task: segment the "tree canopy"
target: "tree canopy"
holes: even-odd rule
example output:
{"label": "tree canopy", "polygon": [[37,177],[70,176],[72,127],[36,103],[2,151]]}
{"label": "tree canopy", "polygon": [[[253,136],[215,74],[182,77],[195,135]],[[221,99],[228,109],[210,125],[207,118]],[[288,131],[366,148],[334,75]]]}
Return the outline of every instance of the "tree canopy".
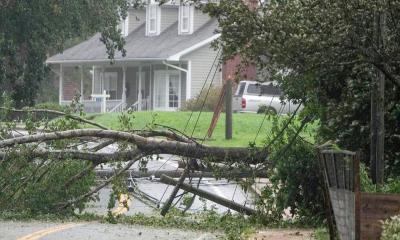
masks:
{"label": "tree canopy", "polygon": [[0,85],[1,93],[9,93],[17,106],[24,106],[33,104],[41,80],[45,78],[48,70],[45,64],[48,52],[61,52],[64,48],[67,41],[76,37],[84,38],[96,32],[101,32],[101,41],[106,45],[109,58],[112,59],[116,51],[123,51],[124,40],[118,28],[119,20],[125,18],[131,0],[98,0],[94,1],[88,0],[83,1],[75,0],[62,1],[46,0],[29,1],[25,0],[0,1]]}
{"label": "tree canopy", "polygon": [[[399,94],[400,78],[400,13],[400,0],[359,0],[355,1],[335,0],[274,0],[261,2],[257,9],[252,11],[240,0],[221,0],[219,4],[208,4],[203,6],[204,10],[217,18],[220,24],[221,37],[218,43],[223,49],[225,59],[238,53],[246,59],[253,61],[261,68],[269,71],[273,79],[279,81],[287,98],[304,101],[306,107],[305,111],[318,116],[321,122],[321,139],[334,139],[342,146],[352,150],[363,149],[367,152],[369,142],[370,98],[371,80],[376,78],[376,70],[383,72],[386,78],[385,107],[386,134],[385,145],[386,158],[392,171],[399,172],[400,116]],[[376,20],[381,14],[385,14],[385,31],[376,32]],[[383,47],[376,45],[377,35],[383,36]]]}

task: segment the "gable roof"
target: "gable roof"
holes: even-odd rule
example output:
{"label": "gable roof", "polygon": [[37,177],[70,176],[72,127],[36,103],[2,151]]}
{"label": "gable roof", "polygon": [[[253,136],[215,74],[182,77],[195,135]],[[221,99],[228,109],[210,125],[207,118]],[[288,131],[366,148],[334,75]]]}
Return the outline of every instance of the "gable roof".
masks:
{"label": "gable roof", "polygon": [[[145,23],[132,32],[125,38],[126,42],[124,47],[126,50],[126,56],[123,58],[120,52],[116,52],[115,57],[116,61],[154,60],[171,60],[178,61],[180,57],[201,47],[204,46],[220,36],[214,32],[217,28],[218,24],[215,19],[211,19],[193,34],[187,35],[178,35],[178,21],[173,24],[157,36],[145,36]],[[105,62],[109,61],[105,46],[100,40],[100,34],[98,33],[89,39],[47,59],[46,63],[54,63]]]}

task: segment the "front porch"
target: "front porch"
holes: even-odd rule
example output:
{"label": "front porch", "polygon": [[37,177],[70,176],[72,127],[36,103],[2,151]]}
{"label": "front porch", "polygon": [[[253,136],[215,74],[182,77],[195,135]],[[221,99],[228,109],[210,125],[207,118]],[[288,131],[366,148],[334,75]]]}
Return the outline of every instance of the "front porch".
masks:
{"label": "front porch", "polygon": [[148,111],[152,110],[165,111],[174,111],[180,108],[183,104],[190,96],[190,66],[187,62],[181,62],[169,63],[168,62],[132,62],[118,63],[111,65],[108,63],[95,63],[91,64],[87,63],[69,64],[64,63],[59,65],[59,103],[62,105],[67,105],[71,103],[74,97],[79,96],[80,100],[84,107],[84,111],[89,113],[100,112],[120,112],[129,109],[136,111]]}

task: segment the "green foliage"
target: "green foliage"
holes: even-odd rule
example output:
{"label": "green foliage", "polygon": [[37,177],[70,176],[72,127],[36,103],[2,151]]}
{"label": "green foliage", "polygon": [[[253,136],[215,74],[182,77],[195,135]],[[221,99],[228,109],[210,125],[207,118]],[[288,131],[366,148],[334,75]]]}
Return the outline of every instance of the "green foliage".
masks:
{"label": "green foliage", "polygon": [[384,193],[399,194],[400,192],[400,178],[398,177],[392,178],[388,178],[384,185],[381,185],[383,186],[373,184],[372,180],[369,175],[369,170],[364,164],[360,164],[360,179],[361,189],[363,192],[378,193]]}
{"label": "green foliage", "polygon": [[[75,209],[82,210],[87,202],[93,198],[89,197],[77,202],[66,208],[60,208],[70,201],[74,200],[90,190],[94,184],[95,176],[93,171],[90,171],[77,181],[69,182],[69,180],[86,168],[90,167],[91,163],[84,161],[66,159],[61,161],[56,158],[39,158],[32,156],[32,151],[36,150],[40,150],[39,144],[20,145],[9,149],[1,149],[5,156],[0,159],[0,203],[0,211],[10,211],[16,213],[22,213],[30,215],[51,213],[55,212],[67,214],[72,214]],[[71,129],[75,129],[79,127],[79,123],[74,120],[66,118],[59,118],[50,122],[45,119],[36,120],[33,116],[33,114],[28,112],[25,117],[21,119],[25,131],[31,134],[35,132],[41,127],[46,131],[53,131]],[[1,138],[9,137],[11,131],[15,131],[17,125],[15,121],[7,121],[5,122],[0,122],[0,132]],[[47,144],[51,149],[63,149],[67,146],[76,144],[79,141],[73,140],[59,140]],[[7,111],[4,117],[7,119],[11,112]]]}
{"label": "green foliage", "polygon": [[[0,210],[5,210],[19,212],[25,211],[31,213],[50,213],[54,211],[59,211],[58,204],[71,200],[90,190],[90,188],[94,183],[94,174],[90,173],[82,179],[74,183],[68,188],[64,187],[65,183],[73,176],[79,173],[83,168],[87,166],[86,162],[68,161],[59,162],[56,160],[50,160],[34,161],[30,158],[28,148],[25,154],[21,153],[21,149],[17,152],[10,152],[6,158],[1,161],[0,168],[0,181],[2,188],[0,195]],[[73,208],[83,209],[85,203],[88,200],[77,203]],[[70,213],[71,209],[65,209]]]}
{"label": "green foliage", "polygon": [[309,225],[319,225],[324,218],[323,198],[316,153],[314,145],[297,136],[297,132],[300,130],[300,123],[297,121],[290,123],[285,131],[281,132],[289,118],[284,121],[278,121],[278,116],[273,116],[274,121],[273,132],[266,140],[266,145],[275,139],[274,143],[269,146],[269,151],[270,155],[267,161],[272,165],[268,173],[270,184],[263,189],[261,198],[258,204],[269,216],[266,216],[271,219],[281,219],[286,210],[290,210],[290,215],[294,216],[298,221],[303,222]]}
{"label": "green foliage", "polygon": [[382,226],[383,230],[381,237],[381,240],[400,240],[400,216],[395,216],[384,221]]}
{"label": "green foliage", "polygon": [[329,240],[330,238],[329,234],[327,230],[328,229],[322,229],[321,228],[317,229],[314,233],[314,236],[316,240]]}
{"label": "green foliage", "polygon": [[33,105],[41,82],[49,72],[49,68],[44,64],[48,53],[62,52],[68,44],[69,40],[77,38],[86,38],[100,31],[100,40],[105,44],[109,58],[113,59],[117,50],[125,54],[123,47],[125,42],[117,26],[121,18],[125,19],[130,2],[137,2],[138,0],[131,1],[125,0],[108,0],[88,1],[70,0],[68,1],[1,1],[0,6],[1,11],[0,18],[0,85],[1,93],[8,92],[15,101],[16,107],[29,106]]}
{"label": "green foliage", "polygon": [[199,111],[203,108],[203,111],[214,111],[214,110],[218,103],[221,90],[221,87],[211,87],[210,89],[206,88],[201,91],[200,94],[195,97],[190,99],[185,102],[182,108],[183,111]]}
{"label": "green foliage", "polygon": [[[372,80],[376,78],[376,70],[384,72],[386,78],[385,103],[385,160],[387,164],[387,177],[400,176],[400,156],[399,152],[400,118],[399,110],[400,94],[400,69],[398,65],[400,30],[397,24],[400,19],[400,1],[376,0],[354,1],[325,1],[303,0],[281,1],[275,0],[265,1],[254,11],[249,10],[242,0],[221,0],[219,4],[206,4],[203,9],[219,20],[221,35],[217,43],[223,50],[223,58],[227,59],[238,53],[244,58],[257,64],[260,69],[269,72],[272,80],[276,80],[280,85],[287,98],[305,103],[304,111],[316,114],[321,122],[319,141],[333,140],[346,149],[354,151],[363,150],[366,154],[366,163],[368,163],[370,109],[371,85]],[[386,29],[383,33],[383,47],[376,48],[376,14],[386,14]]]}
{"label": "green foliage", "polygon": [[41,103],[35,104],[35,109],[43,109],[54,110],[62,112],[67,112],[67,111],[69,107],[67,106],[60,105],[59,103],[49,102],[45,102]]}

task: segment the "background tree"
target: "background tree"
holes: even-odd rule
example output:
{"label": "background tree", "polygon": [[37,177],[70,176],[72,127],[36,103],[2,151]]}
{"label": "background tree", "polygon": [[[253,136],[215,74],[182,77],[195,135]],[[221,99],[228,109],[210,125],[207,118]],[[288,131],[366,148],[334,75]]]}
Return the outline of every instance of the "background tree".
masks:
{"label": "background tree", "polygon": [[124,40],[120,33],[118,26],[120,19],[126,17],[127,10],[131,0],[103,0],[93,1],[87,0],[83,1],[75,0],[64,1],[48,0],[29,1],[25,0],[12,0],[10,1],[0,1],[0,91],[10,94],[17,107],[33,105],[40,81],[44,79],[48,71],[44,63],[49,52],[59,52],[64,49],[67,41],[76,38],[84,38],[96,32],[101,32],[101,41],[106,45],[109,58],[112,59],[116,51],[120,51],[124,54]]}
{"label": "background tree", "polygon": [[[386,78],[385,107],[386,130],[385,135],[385,157],[387,162],[388,176],[400,174],[399,144],[400,122],[399,88],[400,84],[400,27],[400,0],[387,0],[379,1],[369,0],[351,1],[339,0],[317,1],[313,0],[265,1],[259,5],[257,11],[249,11],[241,0],[221,0],[220,4],[208,4],[202,7],[205,11],[218,18],[221,34],[218,44],[222,46],[225,59],[237,53],[256,62],[260,68],[268,70],[271,74],[271,78],[280,82],[287,98],[303,101],[306,107],[305,112],[316,115],[321,123],[319,136],[321,141],[331,139],[335,140],[342,147],[352,150],[362,149],[368,155],[370,126],[370,98],[371,80],[376,78],[376,70],[383,72]],[[375,39],[375,16],[382,12],[386,13],[386,32],[383,38],[384,48],[377,46]]]}

